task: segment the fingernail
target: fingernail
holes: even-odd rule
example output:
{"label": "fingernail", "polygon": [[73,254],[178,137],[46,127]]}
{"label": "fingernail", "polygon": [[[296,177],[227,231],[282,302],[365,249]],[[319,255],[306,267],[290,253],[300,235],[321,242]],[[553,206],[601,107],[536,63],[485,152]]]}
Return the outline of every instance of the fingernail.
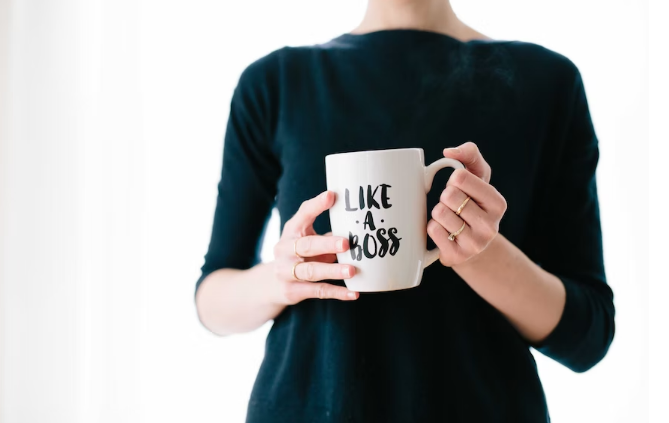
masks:
{"label": "fingernail", "polygon": [[448,148],[444,149],[444,153],[448,152],[452,153],[457,154],[461,153],[460,149],[456,147],[452,148]]}
{"label": "fingernail", "polygon": [[347,294],[348,298],[355,299],[356,297],[356,293],[351,291],[350,290]]}
{"label": "fingernail", "polygon": [[338,252],[343,252],[344,250],[344,241],[343,239],[339,239],[341,240],[337,241],[336,248]]}
{"label": "fingernail", "polygon": [[350,267],[345,267],[342,272],[343,276],[347,278],[351,277],[351,271]]}

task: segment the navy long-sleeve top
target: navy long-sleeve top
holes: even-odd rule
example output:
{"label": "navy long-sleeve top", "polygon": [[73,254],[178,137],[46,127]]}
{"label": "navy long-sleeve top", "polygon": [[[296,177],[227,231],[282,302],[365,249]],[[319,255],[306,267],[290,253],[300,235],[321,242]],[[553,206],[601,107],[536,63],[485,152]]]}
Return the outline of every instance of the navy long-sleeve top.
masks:
{"label": "navy long-sleeve top", "polygon": [[[576,372],[587,371],[604,357],[614,335],[614,298],[605,278],[595,172],[598,160],[598,146],[579,69],[568,59],[539,45],[520,42],[460,41],[443,34],[416,30],[386,30],[361,35],[345,34],[320,45],[281,48],[249,65],[243,72],[232,98],[211,240],[196,290],[207,275],[220,268],[247,269],[259,262],[259,248],[271,208],[278,208],[282,225],[293,216],[302,202],[326,190],[324,157],[329,154],[361,150],[423,147],[427,164],[443,156],[442,150],[470,140],[476,143],[493,170],[491,182],[507,200],[508,206],[499,231],[545,270],[559,277],[566,289],[566,305],[558,325],[541,345],[530,345],[496,309],[480,297],[453,270],[438,263],[427,268],[419,287],[393,293],[363,293],[357,301],[308,300],[286,308],[275,320],[267,339],[265,354],[248,406],[248,423],[403,422],[549,422],[546,401],[530,346]],[[440,171],[428,196],[428,214],[437,201],[449,174]],[[317,218],[314,228],[320,234],[331,230],[327,212]]]}

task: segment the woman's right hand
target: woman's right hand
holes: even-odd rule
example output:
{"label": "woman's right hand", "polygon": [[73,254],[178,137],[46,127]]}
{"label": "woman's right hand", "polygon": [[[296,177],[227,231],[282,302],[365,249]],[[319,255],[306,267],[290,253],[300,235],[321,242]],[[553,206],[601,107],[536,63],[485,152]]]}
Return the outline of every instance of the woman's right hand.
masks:
{"label": "woman's right hand", "polygon": [[280,241],[274,247],[275,259],[273,263],[275,273],[279,283],[277,291],[277,302],[287,305],[295,304],[309,298],[348,300],[356,300],[359,294],[344,287],[318,281],[348,279],[355,275],[356,270],[354,266],[336,263],[336,253],[346,252],[349,248],[348,238],[328,235],[317,235],[312,225],[319,215],[333,206],[336,196],[334,192],[326,191],[315,197],[303,202],[296,214],[285,224]]}

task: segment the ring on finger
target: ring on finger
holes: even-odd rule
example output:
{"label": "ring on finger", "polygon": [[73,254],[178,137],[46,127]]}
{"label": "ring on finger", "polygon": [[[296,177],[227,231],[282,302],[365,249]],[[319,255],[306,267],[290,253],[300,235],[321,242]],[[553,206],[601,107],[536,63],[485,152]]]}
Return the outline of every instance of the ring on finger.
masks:
{"label": "ring on finger", "polygon": [[457,231],[452,233],[448,236],[448,240],[450,241],[454,241],[457,236],[460,235],[465,228],[466,227],[466,223],[463,219],[463,223],[461,227]]}
{"label": "ring on finger", "polygon": [[294,241],[294,252],[295,256],[299,258],[300,259],[304,259],[297,251],[297,243],[300,238],[296,238]]}
{"label": "ring on finger", "polygon": [[303,262],[295,262],[295,263],[292,268],[292,274],[293,278],[297,281],[303,281],[303,279],[300,279],[296,274],[296,269],[298,265],[302,263]]}
{"label": "ring on finger", "polygon": [[456,212],[454,213],[459,217],[464,208],[470,200],[472,198],[468,196],[467,197],[458,208]]}

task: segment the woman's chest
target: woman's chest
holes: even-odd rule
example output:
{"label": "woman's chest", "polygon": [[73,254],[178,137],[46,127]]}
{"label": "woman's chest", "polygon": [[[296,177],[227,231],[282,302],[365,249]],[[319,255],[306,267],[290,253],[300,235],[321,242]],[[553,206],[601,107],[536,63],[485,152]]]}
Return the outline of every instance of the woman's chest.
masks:
{"label": "woman's chest", "polygon": [[[493,178],[491,182],[506,198],[509,207],[501,228],[516,232],[521,230],[529,212],[532,196],[535,189],[535,175],[541,145],[544,135],[530,124],[524,125],[520,115],[488,109],[464,102],[459,108],[448,103],[436,104],[429,110],[396,108],[375,104],[372,111],[345,105],[329,104],[323,108],[323,113],[318,113],[319,105],[315,103],[300,109],[309,111],[304,113],[286,114],[278,127],[276,139],[283,171],[278,184],[277,204],[284,222],[292,216],[302,202],[319,194],[327,188],[325,161],[326,155],[344,152],[402,148],[423,148],[426,165],[442,157],[444,148],[455,147],[467,141],[475,142],[492,169]],[[451,172],[446,171],[438,173],[428,197],[428,213],[437,202]],[[329,231],[329,220],[320,218],[316,224]]]}

